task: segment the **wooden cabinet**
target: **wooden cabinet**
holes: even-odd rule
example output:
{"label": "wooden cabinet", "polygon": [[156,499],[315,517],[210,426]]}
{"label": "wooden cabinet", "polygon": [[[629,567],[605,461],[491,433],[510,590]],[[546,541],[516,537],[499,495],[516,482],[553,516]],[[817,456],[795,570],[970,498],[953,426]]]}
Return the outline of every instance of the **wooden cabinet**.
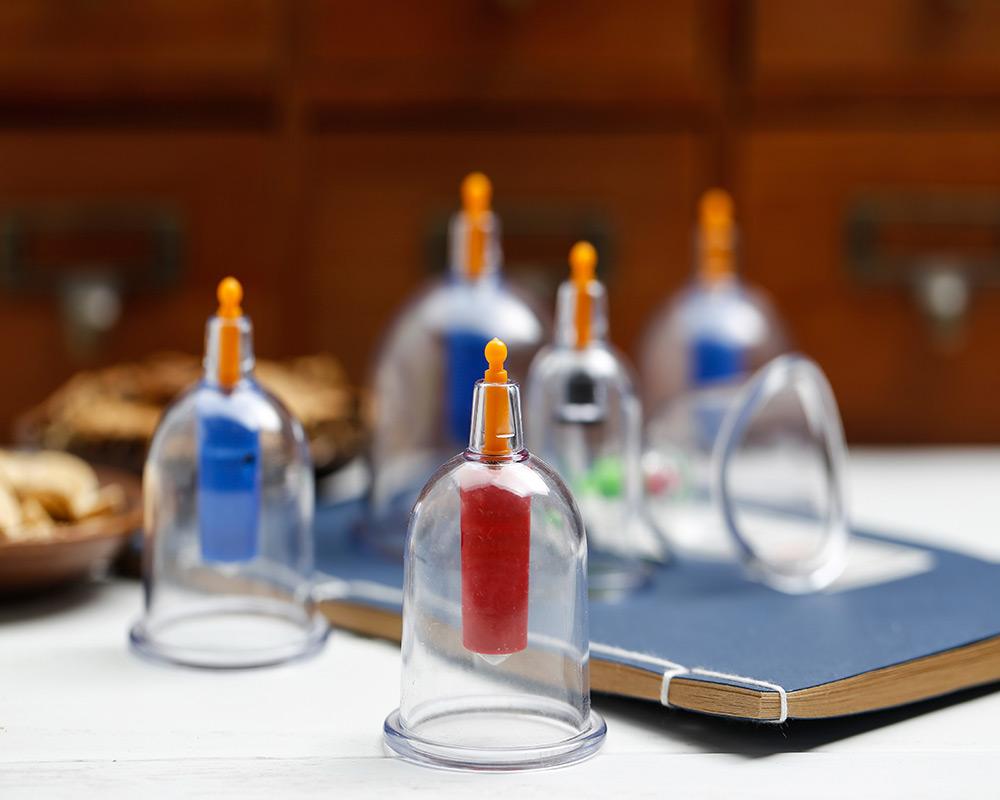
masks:
{"label": "wooden cabinet", "polygon": [[[277,162],[274,145],[261,136],[248,134],[149,134],[10,132],[0,134],[0,232],[3,236],[5,269],[11,257],[7,247],[24,219],[56,219],[64,231],[99,215],[107,224],[101,250],[81,250],[77,261],[68,245],[61,248],[62,274],[46,286],[5,285],[0,295],[0,360],[6,377],[0,400],[0,419],[8,420],[36,403],[81,365],[72,359],[66,338],[70,333],[60,312],[61,281],[89,274],[115,274],[115,224],[116,214],[130,223],[122,229],[142,231],[143,214],[153,227],[165,220],[176,226],[179,272],[162,286],[145,286],[126,296],[122,316],[99,351],[98,363],[137,358],[158,350],[200,351],[204,322],[214,309],[215,283],[228,273],[238,273],[246,285],[247,305],[257,327],[257,350],[264,355],[282,350],[287,338],[302,344],[296,333],[299,316],[285,313],[283,289],[290,276],[281,249],[288,236],[277,192]],[[93,261],[102,252],[109,255],[107,262]]]}
{"label": "wooden cabinet", "polygon": [[365,376],[382,332],[406,298],[443,265],[441,248],[430,245],[439,240],[448,215],[458,204],[458,186],[465,172],[481,168],[493,178],[495,206],[503,221],[508,276],[535,281],[546,298],[545,311],[551,314],[554,287],[567,273],[566,254],[577,236],[599,234],[603,272],[609,284],[612,337],[625,348],[633,344],[652,309],[689,274],[691,207],[703,181],[704,150],[695,136],[680,134],[606,133],[596,135],[464,134],[421,133],[321,136],[310,142],[304,224],[309,236],[304,279],[308,288],[311,341],[343,355],[353,375]]}
{"label": "wooden cabinet", "polygon": [[[43,245],[50,260],[86,263],[149,246],[143,222],[161,214],[179,226],[181,276],[158,296],[136,290],[99,360],[126,358],[160,347],[197,347],[215,280],[228,271],[244,277],[261,351],[280,355],[329,348],[345,359],[354,380],[363,381],[384,326],[402,303],[444,260],[444,228],[463,174],[481,168],[494,179],[510,276],[533,284],[548,308],[574,238],[595,238],[610,291],[613,337],[631,351],[650,313],[689,273],[696,196],[711,183],[735,190],[749,279],[772,291],[799,344],[829,371],[852,441],[1000,441],[991,405],[997,389],[990,351],[1000,335],[997,292],[988,279],[974,290],[963,335],[944,348],[933,338],[905,280],[865,281],[853,267],[847,225],[861,201],[876,194],[959,197],[957,208],[980,208],[968,196],[1000,198],[1000,130],[992,102],[1000,93],[1000,7],[991,0],[872,0],[856,4],[813,0],[454,0],[343,2],[339,0],[8,0],[0,5],[0,236],[34,209],[59,208],[58,216],[138,214],[138,242],[113,230],[111,251],[54,236]],[[6,284],[0,295],[0,361],[18,376],[0,403],[0,426],[76,368],[63,341],[55,277],[44,291]]]}
{"label": "wooden cabinet", "polygon": [[[828,373],[841,405],[849,439],[854,442],[975,442],[1000,440],[1000,421],[992,400],[1000,386],[993,356],[1000,336],[999,245],[994,231],[1000,222],[1000,131],[985,99],[1000,96],[1000,5],[988,0],[873,0],[863,3],[827,3],[820,0],[759,0],[750,6],[745,35],[747,57],[742,118],[735,120],[732,157],[744,220],[747,268],[752,277],[772,291],[802,350],[815,357]],[[945,337],[919,300],[925,274],[939,267],[946,280],[974,278],[964,287],[971,291],[963,317]],[[871,226],[905,247],[905,257],[881,260],[873,275],[864,260],[852,223],[867,208],[900,209],[873,221]],[[988,265],[970,267],[964,260],[971,246]]]}
{"label": "wooden cabinet", "polygon": [[[817,359],[828,374],[840,403],[850,441],[904,442],[1000,440],[1000,419],[995,402],[1000,390],[996,343],[1000,340],[1000,298],[996,278],[973,296],[962,334],[942,347],[916,302],[905,276],[883,276],[885,280],[866,280],[857,274],[848,221],[862,203],[875,197],[897,197],[902,206],[973,211],[967,220],[974,223],[977,209],[995,208],[1000,192],[1000,129],[955,132],[902,130],[810,130],[750,132],[740,150],[739,189],[744,222],[746,270],[751,279],[767,287],[790,324],[798,348]],[[928,260],[949,255],[936,242],[926,243]],[[998,245],[986,242],[995,261]],[[920,249],[910,267],[919,267]]]}
{"label": "wooden cabinet", "polygon": [[964,95],[1000,94],[1000,5],[992,0],[866,0],[862,2],[830,2],[826,0],[757,0],[752,6],[748,36],[750,44],[750,74],[752,90],[759,98],[794,97],[811,104],[824,97],[881,97],[889,99],[936,96],[951,98]]}
{"label": "wooden cabinet", "polygon": [[491,111],[491,104],[531,109],[536,113],[570,106],[632,106],[654,102],[690,102],[707,96],[707,79],[714,76],[707,43],[705,12],[717,5],[688,0],[624,0],[610,4],[601,0],[431,0],[415,3],[382,0],[353,4],[327,0],[307,0],[302,32],[300,70],[316,97],[379,108],[452,105],[467,106],[478,111]]}
{"label": "wooden cabinet", "polygon": [[193,3],[174,0],[7,0],[0,4],[0,95],[34,104],[57,98],[147,98],[151,96],[215,97],[220,100],[230,96],[265,95],[274,81],[283,47],[286,4],[280,0],[199,0]]}

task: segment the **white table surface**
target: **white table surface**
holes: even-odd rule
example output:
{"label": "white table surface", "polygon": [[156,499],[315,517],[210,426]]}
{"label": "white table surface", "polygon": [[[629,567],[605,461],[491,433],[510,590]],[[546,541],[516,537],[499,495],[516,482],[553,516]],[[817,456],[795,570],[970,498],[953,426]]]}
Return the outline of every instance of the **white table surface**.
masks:
{"label": "white table surface", "polygon": [[[239,797],[390,797],[402,789],[410,797],[468,797],[472,791],[507,792],[512,797],[707,797],[1000,796],[1000,694],[982,690],[912,708],[829,722],[793,722],[780,727],[712,720],[643,703],[598,697],[594,704],[607,718],[609,734],[601,754],[583,765],[556,771],[515,775],[471,775],[440,772],[404,764],[382,753],[381,722],[398,701],[399,652],[392,645],[335,631],[322,655],[301,664],[243,673],[209,673],[154,665],[137,659],[126,650],[126,630],[141,606],[138,583],[115,581],[45,601],[0,606],[0,798],[182,796]],[[852,509],[855,522],[951,546],[983,557],[1000,559],[1000,450],[854,451],[851,463]]]}

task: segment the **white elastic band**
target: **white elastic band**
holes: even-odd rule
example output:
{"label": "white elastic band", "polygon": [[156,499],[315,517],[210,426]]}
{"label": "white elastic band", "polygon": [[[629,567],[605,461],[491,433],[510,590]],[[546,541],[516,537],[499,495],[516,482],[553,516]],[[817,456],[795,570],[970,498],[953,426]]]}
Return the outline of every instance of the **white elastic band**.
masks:
{"label": "white elastic band", "polygon": [[686,674],[689,671],[684,667],[678,665],[674,668],[665,670],[662,677],[660,696],[660,701],[662,705],[669,708],[671,705],[669,701],[669,689],[672,678],[678,675]]}
{"label": "white elastic band", "polygon": [[667,659],[610,645],[595,642],[591,642],[590,647],[591,653],[618,657],[641,662],[654,667],[665,669],[675,669],[686,670],[683,666]]}
{"label": "white elastic band", "polygon": [[618,657],[640,662],[657,669],[662,670],[662,679],[660,693],[660,701],[663,706],[670,707],[669,698],[669,687],[670,679],[676,675],[686,673],[688,669],[680,664],[666,659],[648,654],[640,653],[615,646],[599,643],[591,642],[591,653]]}
{"label": "white elastic band", "polygon": [[753,678],[710,670],[700,667],[690,669],[678,663],[653,655],[632,651],[612,645],[592,642],[590,648],[592,653],[618,657],[644,663],[662,670],[662,676],[660,692],[660,701],[663,706],[670,707],[669,696],[670,684],[673,678],[679,675],[690,674],[717,678],[761,687],[776,692],[779,698],[780,711],[777,719],[760,720],[764,722],[779,724],[785,722],[788,716],[788,702],[786,690],[778,684]]}
{"label": "white elastic band", "polygon": [[349,582],[350,596],[392,604],[401,604],[403,599],[403,592],[400,588],[366,580],[355,580]]}

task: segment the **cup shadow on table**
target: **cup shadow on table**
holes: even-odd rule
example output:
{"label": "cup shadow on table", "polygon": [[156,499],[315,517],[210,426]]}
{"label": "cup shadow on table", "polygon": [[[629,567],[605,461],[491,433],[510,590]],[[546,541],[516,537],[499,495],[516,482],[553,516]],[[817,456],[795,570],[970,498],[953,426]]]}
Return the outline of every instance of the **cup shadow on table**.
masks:
{"label": "cup shadow on table", "polygon": [[667,735],[696,744],[707,752],[726,753],[753,759],[786,753],[804,752],[915,717],[987,695],[1000,688],[1000,682],[960,691],[943,697],[923,701],[892,709],[823,720],[792,720],[780,725],[714,717],[677,709],[665,709],[649,702],[608,695],[596,695],[594,701],[595,708],[601,712],[625,716],[632,722],[657,735]]}

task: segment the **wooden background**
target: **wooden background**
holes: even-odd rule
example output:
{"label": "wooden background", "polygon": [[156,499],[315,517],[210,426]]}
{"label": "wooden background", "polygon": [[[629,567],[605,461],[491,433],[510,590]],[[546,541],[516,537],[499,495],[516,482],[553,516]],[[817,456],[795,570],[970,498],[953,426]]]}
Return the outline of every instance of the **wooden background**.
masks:
{"label": "wooden background", "polygon": [[[973,210],[1000,194],[1000,4],[986,0],[869,0],[861,4],[816,0],[422,0],[297,0],[6,0],[0,9],[0,248],[5,248],[26,214],[78,219],[135,212],[151,226],[160,214],[177,226],[180,255],[175,279],[129,291],[119,324],[84,358],[70,348],[58,298],[59,282],[103,258],[114,272],[120,245],[40,244],[59,254],[49,280],[0,283],[0,430],[77,369],[163,349],[198,350],[217,279],[230,271],[243,278],[261,355],[278,356],[328,349],[342,358],[355,381],[364,381],[381,331],[400,304],[439,264],[442,225],[465,172],[481,168],[493,177],[513,274],[549,292],[562,274],[566,249],[581,234],[599,238],[611,299],[613,338],[633,352],[648,316],[689,275],[693,208],[700,191],[717,182],[734,190],[743,227],[745,275],[770,290],[800,349],[818,359],[834,384],[852,442],[999,442],[1000,282],[987,264],[962,324],[943,337],[914,301],[913,270],[875,281],[859,276],[845,229],[853,211],[868,197],[890,194],[905,205],[927,199]],[[951,245],[936,240],[909,254],[914,265]]]}

